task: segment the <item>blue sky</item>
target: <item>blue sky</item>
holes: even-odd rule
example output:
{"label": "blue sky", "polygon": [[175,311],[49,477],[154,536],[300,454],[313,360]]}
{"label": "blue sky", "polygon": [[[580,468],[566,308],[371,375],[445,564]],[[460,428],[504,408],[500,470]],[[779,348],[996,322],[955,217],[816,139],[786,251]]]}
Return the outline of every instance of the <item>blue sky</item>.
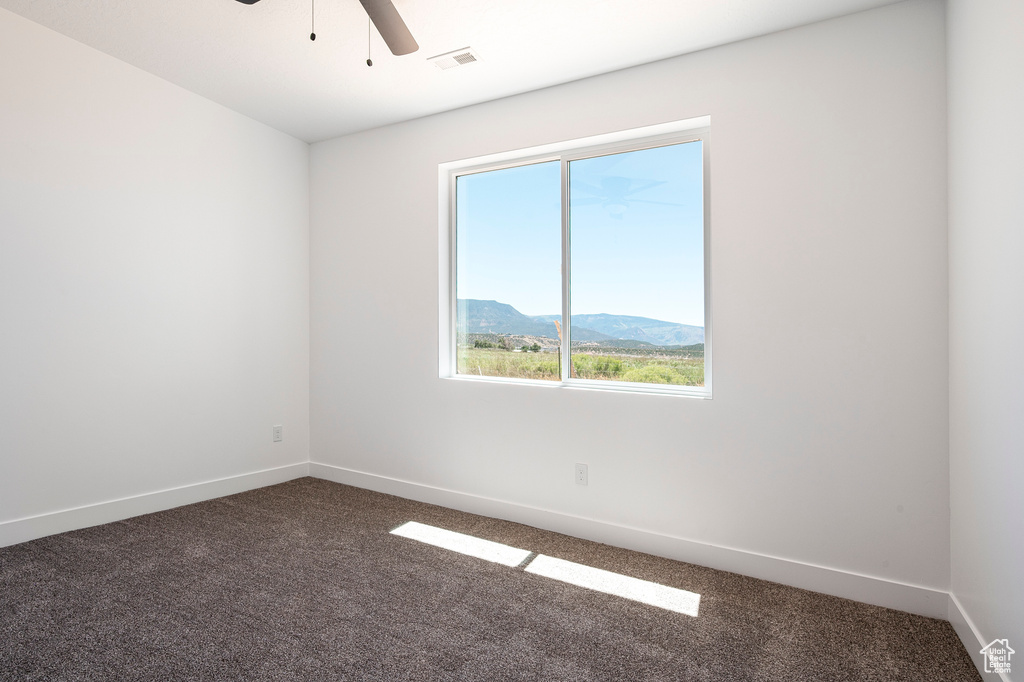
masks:
{"label": "blue sky", "polygon": [[[604,313],[641,316],[703,327],[703,215],[701,142],[694,142],[570,162],[571,306],[573,314]],[[457,297],[492,300],[508,303],[526,315],[558,314],[561,307],[560,167],[558,161],[461,176],[457,183]]]}

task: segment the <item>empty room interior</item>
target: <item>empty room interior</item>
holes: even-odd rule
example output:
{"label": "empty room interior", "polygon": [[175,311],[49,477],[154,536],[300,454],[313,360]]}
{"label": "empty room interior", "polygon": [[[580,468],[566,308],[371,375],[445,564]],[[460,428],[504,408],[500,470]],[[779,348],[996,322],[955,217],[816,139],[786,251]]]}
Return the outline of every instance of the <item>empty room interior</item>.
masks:
{"label": "empty room interior", "polygon": [[1024,680],[1024,552],[1024,135],[1024,4],[1017,0],[750,0],[671,2],[340,0],[0,2],[0,679],[703,680]]}

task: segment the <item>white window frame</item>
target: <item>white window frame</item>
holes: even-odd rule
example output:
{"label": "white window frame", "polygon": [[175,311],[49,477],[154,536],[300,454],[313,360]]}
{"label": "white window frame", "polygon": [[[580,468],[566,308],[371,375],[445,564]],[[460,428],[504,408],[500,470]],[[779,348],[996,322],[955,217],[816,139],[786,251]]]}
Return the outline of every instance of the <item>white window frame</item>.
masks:
{"label": "white window frame", "polygon": [[[439,377],[462,381],[520,384],[561,388],[675,395],[710,399],[712,395],[712,316],[711,293],[710,178],[710,117],[704,116],[669,123],[439,164],[438,168],[439,204],[438,222],[439,228]],[[571,333],[569,309],[571,276],[568,219],[568,162],[580,159],[696,141],[702,141],[703,161],[704,332],[704,386],[699,387],[574,378],[569,376]],[[459,176],[537,163],[560,160],[561,174],[562,321],[563,325],[561,354],[563,358],[561,381],[481,376],[457,373],[456,314],[456,181]]]}

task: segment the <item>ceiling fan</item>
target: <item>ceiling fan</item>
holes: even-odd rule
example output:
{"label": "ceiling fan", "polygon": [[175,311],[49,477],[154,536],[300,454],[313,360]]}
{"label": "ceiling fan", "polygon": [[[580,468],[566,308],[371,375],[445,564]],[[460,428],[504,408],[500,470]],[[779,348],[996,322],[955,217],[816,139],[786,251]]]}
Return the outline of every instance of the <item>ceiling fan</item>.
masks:
{"label": "ceiling fan", "polygon": [[[391,0],[359,0],[388,47],[394,55],[405,55],[418,50],[418,45]],[[236,0],[247,5],[254,4],[260,0]]]}

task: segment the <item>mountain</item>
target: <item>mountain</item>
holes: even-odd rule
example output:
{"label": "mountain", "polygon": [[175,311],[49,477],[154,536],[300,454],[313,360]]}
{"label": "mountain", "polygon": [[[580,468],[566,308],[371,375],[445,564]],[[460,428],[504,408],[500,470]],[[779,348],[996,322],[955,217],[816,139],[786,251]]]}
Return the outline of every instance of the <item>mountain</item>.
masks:
{"label": "mountain", "polygon": [[[601,313],[572,315],[573,336],[579,340],[576,335],[577,329],[582,327],[618,339],[627,339],[646,342],[659,346],[685,346],[704,342],[704,327],[682,324],[641,317]],[[535,316],[533,319],[545,321],[560,319],[557,315]]]}
{"label": "mountain", "polygon": [[[704,343],[704,328],[635,316],[602,314],[572,315],[573,341],[593,341],[632,340],[660,346],[681,346]],[[491,300],[458,299],[459,327],[469,333],[515,334],[552,338],[558,338],[554,321],[560,319],[559,315],[526,316],[510,305]]]}
{"label": "mountain", "polygon": [[[559,336],[553,321],[561,316],[542,316],[537,318],[524,315],[510,305],[491,300],[459,299],[458,304],[459,327],[469,333],[509,334],[544,337],[555,339]],[[612,340],[617,338],[584,328],[573,328],[573,339],[580,341],[599,341]]]}

